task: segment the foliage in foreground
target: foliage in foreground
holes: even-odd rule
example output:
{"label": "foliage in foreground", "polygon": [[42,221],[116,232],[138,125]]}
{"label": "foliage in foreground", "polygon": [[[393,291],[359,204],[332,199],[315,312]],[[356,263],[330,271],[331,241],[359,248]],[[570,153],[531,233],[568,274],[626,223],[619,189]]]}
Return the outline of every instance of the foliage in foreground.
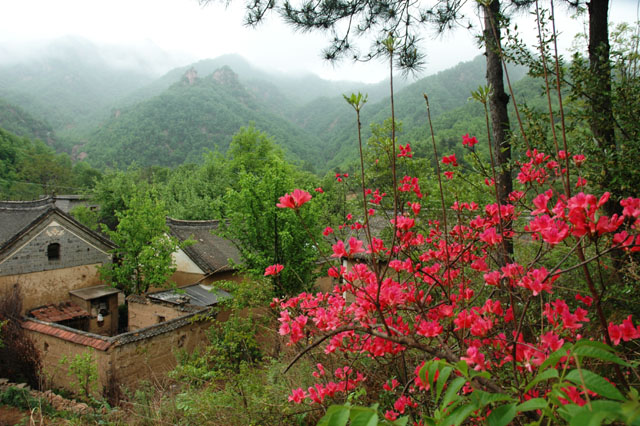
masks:
{"label": "foliage in foreground", "polygon": [[[361,212],[347,214],[340,226],[328,227],[325,235],[334,242],[324,256],[336,259],[327,273],[335,280],[332,292],[303,294],[275,301],[280,310],[280,333],[304,355],[317,356],[323,351],[331,367],[319,362],[314,372],[315,386],[293,388],[288,400],[311,407],[335,404],[320,423],[334,425],[410,421],[417,425],[503,424],[565,424],[640,423],[640,404],[638,400],[636,347],[640,332],[629,311],[616,311],[606,304],[620,296],[619,282],[628,265],[636,265],[640,242],[640,198],[602,191],[601,185],[590,186],[584,175],[592,158],[571,150],[576,142],[554,135],[550,154],[537,147],[542,141],[521,136],[529,149],[514,166],[514,189],[504,198],[495,187],[499,170],[488,127],[487,138],[464,134],[461,145],[478,159],[476,145],[487,145],[489,157],[482,166],[485,192],[495,197],[488,204],[455,183],[466,178],[455,154],[438,152],[433,142],[440,211],[436,216],[423,211],[425,194],[418,176],[396,176],[396,158],[413,156],[409,145],[396,147],[393,122],[391,126],[391,177],[394,183],[386,207],[378,188],[367,186],[364,177],[358,196]],[[280,198],[279,206],[300,213],[317,202],[309,193],[297,190]],[[388,235],[370,225],[376,218],[388,215],[392,208]],[[484,105],[489,126],[487,106],[491,88],[481,88],[472,96]],[[348,98],[360,120],[361,96]],[[266,273],[276,275],[287,269],[287,264],[268,267]],[[343,402],[358,394],[372,395],[355,404]],[[381,404],[365,410],[360,404],[376,401]],[[474,186],[483,187],[479,178]]]}

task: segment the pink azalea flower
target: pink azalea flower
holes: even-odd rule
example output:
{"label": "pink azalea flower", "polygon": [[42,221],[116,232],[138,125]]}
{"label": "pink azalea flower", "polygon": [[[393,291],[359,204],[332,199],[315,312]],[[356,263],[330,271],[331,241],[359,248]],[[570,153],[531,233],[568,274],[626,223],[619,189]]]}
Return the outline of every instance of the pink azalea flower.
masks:
{"label": "pink azalea flower", "polygon": [[282,270],[283,270],[284,266],[280,264],[275,264],[267,267],[265,270],[264,276],[275,275],[279,274]]}
{"label": "pink azalea flower", "polygon": [[276,204],[277,207],[282,208],[286,208],[297,209],[307,202],[311,200],[311,196],[308,192],[299,189],[295,189],[291,194],[288,193],[278,199],[280,202]]}

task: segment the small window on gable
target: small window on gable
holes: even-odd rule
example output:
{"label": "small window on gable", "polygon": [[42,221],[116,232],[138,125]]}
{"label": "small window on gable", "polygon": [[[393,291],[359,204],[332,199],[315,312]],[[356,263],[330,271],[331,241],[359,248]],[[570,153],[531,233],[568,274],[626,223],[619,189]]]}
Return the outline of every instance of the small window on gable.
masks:
{"label": "small window on gable", "polygon": [[47,250],[47,256],[49,261],[58,260],[60,259],[60,244],[58,243],[52,243],[48,245]]}

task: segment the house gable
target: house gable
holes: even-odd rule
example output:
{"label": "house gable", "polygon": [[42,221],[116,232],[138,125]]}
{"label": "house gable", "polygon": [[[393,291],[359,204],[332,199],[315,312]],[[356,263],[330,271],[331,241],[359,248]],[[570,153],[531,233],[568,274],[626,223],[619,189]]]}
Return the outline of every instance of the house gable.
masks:
{"label": "house gable", "polygon": [[178,249],[177,251],[172,254],[173,262],[176,267],[176,271],[180,272],[196,274],[205,275],[205,273],[182,249]]}
{"label": "house gable", "polygon": [[[214,231],[218,229],[221,221],[215,220],[179,220],[171,218],[167,218],[167,224],[170,230],[170,234],[182,241],[191,240],[193,244],[186,246],[182,251],[198,268],[206,274],[229,272],[233,272],[237,268],[232,264],[239,264],[241,260],[239,251],[232,242],[215,234]],[[177,272],[191,272],[180,270],[179,258],[174,258],[178,267]]]}
{"label": "house gable", "polygon": [[85,265],[102,264],[110,261],[111,256],[108,252],[111,248],[109,244],[81,226],[56,209],[52,209],[41,216],[8,244],[0,250],[0,276],[23,274],[67,268]]}

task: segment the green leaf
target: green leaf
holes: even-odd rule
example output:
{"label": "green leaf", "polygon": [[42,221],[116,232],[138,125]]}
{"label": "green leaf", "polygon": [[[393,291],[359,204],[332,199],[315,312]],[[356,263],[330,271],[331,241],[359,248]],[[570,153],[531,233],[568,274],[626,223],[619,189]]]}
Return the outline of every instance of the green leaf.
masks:
{"label": "green leaf", "polygon": [[437,381],[436,388],[436,401],[439,399],[445,384],[447,381],[450,375],[453,370],[452,367],[447,366],[441,370]]}
{"label": "green leaf", "polygon": [[457,394],[459,390],[463,387],[467,380],[463,377],[458,377],[450,383],[446,391],[441,404],[441,407],[446,407],[455,399],[460,398]]}
{"label": "green leaf", "polygon": [[599,426],[602,422],[606,416],[606,413],[602,412],[595,413],[588,410],[584,410],[585,406],[580,411],[571,418],[569,425],[572,426]]}
{"label": "green leaf", "polygon": [[444,420],[442,424],[446,426],[458,426],[467,419],[472,412],[479,408],[473,404],[466,404],[458,407],[448,416]]}
{"label": "green leaf", "polygon": [[425,363],[420,369],[418,373],[419,376],[423,384],[424,383],[426,386],[427,382],[427,372],[430,366],[432,365],[431,362],[425,362]]}
{"label": "green leaf", "polygon": [[607,362],[612,362],[624,366],[630,366],[630,364],[620,358],[615,354],[598,347],[592,346],[583,346],[576,348],[573,352],[574,355],[598,359]]}
{"label": "green leaf", "polygon": [[428,375],[423,382],[426,385],[434,383],[434,380],[436,372],[438,371],[440,366],[440,362],[431,362],[428,369]]}
{"label": "green leaf", "polygon": [[621,404],[613,401],[593,401],[590,408],[588,404],[581,407],[573,412],[570,422],[570,426],[599,426],[605,419],[609,420],[617,420],[621,419]]}
{"label": "green leaf", "polygon": [[481,378],[489,379],[491,378],[491,374],[487,371],[478,371],[472,370],[470,373],[472,378],[483,377]]}
{"label": "green leaf", "polygon": [[336,405],[332,405],[328,410],[326,414],[321,418],[317,424],[317,426],[344,426],[348,423],[350,411],[348,407]]}
{"label": "green leaf", "polygon": [[475,390],[471,395],[471,400],[479,407],[483,407],[494,402],[504,401],[511,400],[511,397],[505,394],[499,393],[491,393],[479,390]]}
{"label": "green leaf", "polygon": [[622,401],[626,398],[610,383],[600,376],[588,370],[582,369],[581,370],[575,369],[569,372],[566,376],[566,380],[570,381],[582,389],[583,381],[586,388],[606,398]]}
{"label": "green leaf", "polygon": [[532,381],[526,386],[524,392],[526,393],[538,383],[547,380],[560,377],[559,376],[558,372],[555,368],[551,368],[546,370],[534,377]]}
{"label": "green leaf", "polygon": [[350,426],[376,426],[378,423],[378,415],[375,411],[369,410],[365,411],[352,409],[351,416],[350,415],[351,421]]}
{"label": "green leaf", "polygon": [[531,411],[546,408],[548,404],[547,401],[541,398],[534,398],[529,400],[518,405],[516,409],[519,412]]}
{"label": "green leaf", "polygon": [[408,422],[409,418],[408,416],[404,416],[397,419],[393,422],[392,423],[393,426],[406,426]]}
{"label": "green leaf", "polygon": [[594,411],[606,411],[610,413],[615,414],[622,413],[622,408],[623,404],[619,402],[606,400],[598,400],[594,401],[591,401],[591,405]]}
{"label": "green leaf", "polygon": [[424,417],[423,419],[426,425],[431,426],[436,426],[436,422],[434,418],[428,417]]}
{"label": "green leaf", "polygon": [[489,426],[505,426],[509,424],[517,414],[516,403],[510,403],[512,404],[503,405],[493,410],[489,416],[487,420]]}
{"label": "green leaf", "polygon": [[457,368],[463,375],[468,377],[468,365],[466,361],[462,360],[455,364]]}
{"label": "green leaf", "polygon": [[559,362],[561,358],[567,355],[567,351],[573,346],[567,343],[559,349],[550,354],[548,358],[539,366],[539,371],[544,370],[550,366],[555,366]]}
{"label": "green leaf", "polygon": [[575,404],[565,404],[567,405],[560,406],[558,409],[558,413],[568,422],[577,415],[580,410],[582,407],[579,406]]}

